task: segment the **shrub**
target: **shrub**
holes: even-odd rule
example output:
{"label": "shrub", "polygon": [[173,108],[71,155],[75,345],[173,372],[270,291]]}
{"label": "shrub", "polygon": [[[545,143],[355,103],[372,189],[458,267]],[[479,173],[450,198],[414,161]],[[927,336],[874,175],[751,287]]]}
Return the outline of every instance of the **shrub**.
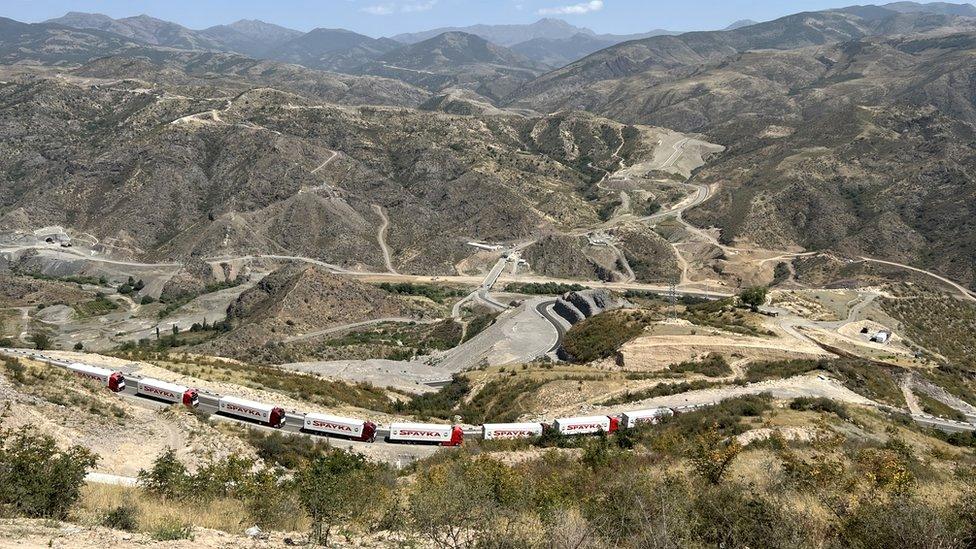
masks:
{"label": "shrub", "polygon": [[31,335],[31,340],[37,350],[47,350],[51,348],[51,341],[48,335],[44,333],[39,332]]}
{"label": "shrub", "polygon": [[106,514],[101,523],[104,527],[131,532],[136,530],[137,526],[137,514],[138,510],[134,507],[130,505],[120,505]]}
{"label": "shrub", "polygon": [[51,436],[35,434],[31,428],[27,426],[15,431],[8,430],[0,431],[0,505],[17,515],[63,519],[67,516],[68,511],[80,496],[80,489],[87,473],[97,462],[97,455],[79,445],[61,451]]}
{"label": "shrub", "polygon": [[288,469],[294,470],[303,464],[327,452],[330,447],[328,443],[324,441],[303,436],[295,436],[277,432],[267,432],[254,429],[248,429],[246,439],[257,451],[259,457],[268,462],[277,464]]}
{"label": "shrub", "polygon": [[190,480],[189,474],[185,466],[176,458],[176,451],[168,447],[154,462],[151,469],[140,471],[138,475],[140,485],[152,494],[165,498],[178,499],[185,497]]}
{"label": "shrub", "polygon": [[815,411],[825,413],[832,413],[845,420],[850,418],[848,411],[844,405],[828,398],[822,397],[800,397],[793,400],[790,404],[790,408],[794,410],[802,410]]}
{"label": "shrub", "polygon": [[299,499],[312,521],[310,542],[328,546],[332,528],[341,523],[347,523],[369,515],[373,509],[382,508],[379,504],[385,495],[384,485],[381,481],[380,467],[370,463],[361,455],[343,450],[335,450],[327,455],[316,458],[300,470],[296,477]]}
{"label": "shrub", "polygon": [[677,373],[698,373],[710,377],[720,377],[730,375],[733,373],[728,363],[722,355],[714,353],[710,353],[703,361],[686,361],[669,367],[670,371]]}
{"label": "shrub", "polygon": [[175,517],[171,517],[165,519],[150,532],[152,539],[158,541],[193,540],[193,526]]}

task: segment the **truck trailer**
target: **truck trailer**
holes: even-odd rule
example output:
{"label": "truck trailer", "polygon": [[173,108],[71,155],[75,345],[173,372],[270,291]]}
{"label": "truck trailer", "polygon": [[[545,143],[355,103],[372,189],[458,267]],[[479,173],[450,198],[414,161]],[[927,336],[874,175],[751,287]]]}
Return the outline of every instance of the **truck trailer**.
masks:
{"label": "truck trailer", "polygon": [[316,413],[307,413],[304,419],[303,430],[311,433],[342,437],[365,442],[371,442],[375,441],[376,425],[372,422],[355,419]]}
{"label": "truck trailer", "polygon": [[657,424],[664,418],[672,417],[674,413],[670,408],[664,407],[646,410],[630,411],[621,414],[622,427],[630,429],[641,425],[652,424]]}
{"label": "truck trailer", "polygon": [[591,416],[587,417],[561,418],[555,420],[553,425],[557,432],[564,435],[575,435],[594,434],[602,431],[606,433],[612,433],[618,430],[619,424],[619,419],[615,417],[603,416]]}
{"label": "truck trailer", "polygon": [[114,392],[122,392],[125,388],[125,380],[124,375],[120,372],[98,367],[86,365],[81,363],[72,363],[66,367],[79,377],[96,381],[105,386]]}
{"label": "truck trailer", "polygon": [[485,424],[482,427],[484,440],[504,440],[511,439],[532,438],[542,436],[544,429],[544,425],[540,423],[503,423],[499,424]]}
{"label": "truck trailer", "polygon": [[188,407],[194,408],[199,405],[199,398],[197,389],[190,388],[183,386],[151,378],[144,378],[136,381],[137,394],[150,398],[166,402],[183,404]]}
{"label": "truck trailer", "polygon": [[257,422],[276,428],[282,427],[285,422],[285,413],[282,407],[231,397],[223,396],[218,401],[218,411],[224,414]]}
{"label": "truck trailer", "polygon": [[463,431],[460,426],[437,424],[407,423],[392,423],[390,427],[390,433],[387,439],[392,442],[405,442],[438,444],[442,446],[460,446],[463,441]]}

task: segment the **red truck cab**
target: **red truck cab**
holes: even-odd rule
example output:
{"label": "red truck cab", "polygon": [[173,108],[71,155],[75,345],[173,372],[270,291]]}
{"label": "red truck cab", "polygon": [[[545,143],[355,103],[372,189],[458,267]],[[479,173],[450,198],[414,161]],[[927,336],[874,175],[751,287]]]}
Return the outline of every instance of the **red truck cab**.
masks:
{"label": "red truck cab", "polygon": [[276,428],[281,428],[285,423],[286,417],[284,409],[280,407],[274,407],[270,413],[269,418],[269,426]]}
{"label": "red truck cab", "polygon": [[364,422],[363,431],[360,440],[363,442],[367,442],[371,443],[375,441],[377,427],[375,423],[367,421],[368,422]]}
{"label": "red truck cab", "polygon": [[199,399],[198,390],[190,388],[185,391],[182,397],[182,404],[187,407],[196,408],[199,404]]}
{"label": "red truck cab", "polygon": [[122,392],[125,388],[125,380],[124,375],[120,372],[113,372],[109,377],[107,385],[110,390],[114,392]]}
{"label": "red truck cab", "polygon": [[615,416],[609,416],[610,422],[608,433],[613,433],[619,430],[620,423],[620,418]]}
{"label": "red truck cab", "polygon": [[454,425],[451,430],[451,436],[449,440],[441,443],[442,446],[451,447],[461,446],[463,442],[464,435],[463,430],[460,426]]}

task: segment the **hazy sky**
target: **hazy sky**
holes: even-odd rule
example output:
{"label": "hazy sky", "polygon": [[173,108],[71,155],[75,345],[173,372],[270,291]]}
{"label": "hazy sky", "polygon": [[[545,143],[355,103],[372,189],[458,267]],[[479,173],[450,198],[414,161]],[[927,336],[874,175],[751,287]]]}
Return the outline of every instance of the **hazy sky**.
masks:
{"label": "hazy sky", "polygon": [[869,2],[865,0],[495,0],[0,0],[0,16],[27,22],[36,22],[62,15],[68,11],[98,12],[117,17],[146,14],[197,29],[242,19],[259,19],[302,30],[318,27],[342,27],[373,36],[389,35],[444,26],[463,26],[473,24],[528,23],[543,17],[558,17],[603,33],[634,33],[659,28],[683,31],[721,28],[738,19],[767,20],[792,13]]}

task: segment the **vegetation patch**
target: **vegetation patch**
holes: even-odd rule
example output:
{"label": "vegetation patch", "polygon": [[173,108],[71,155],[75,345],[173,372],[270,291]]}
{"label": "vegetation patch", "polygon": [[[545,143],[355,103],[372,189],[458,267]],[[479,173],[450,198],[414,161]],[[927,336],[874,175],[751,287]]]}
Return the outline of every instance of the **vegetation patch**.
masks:
{"label": "vegetation patch", "polygon": [[915,392],[915,396],[924,413],[931,415],[957,421],[966,421],[965,415],[940,401],[925,394],[920,392]]}
{"label": "vegetation patch", "polygon": [[734,297],[725,299],[688,305],[680,316],[692,323],[701,326],[707,326],[726,331],[746,335],[759,336],[770,335],[769,331],[762,328],[760,323],[756,321],[753,313],[736,306]]}
{"label": "vegetation patch", "polygon": [[542,283],[517,283],[513,282],[506,285],[505,292],[532,295],[560,295],[571,292],[583,291],[590,288],[579,284],[570,284],[550,282]]}
{"label": "vegetation patch", "polygon": [[567,333],[563,341],[563,349],[577,362],[589,362],[611,356],[625,343],[641,334],[646,324],[641,313],[630,311],[610,311],[586,319],[574,325]]}
{"label": "vegetation patch", "polygon": [[669,366],[670,371],[676,373],[695,373],[710,377],[721,377],[730,375],[733,373],[731,368],[726,360],[722,355],[715,353],[711,353],[701,361],[688,361]]}
{"label": "vegetation patch", "polygon": [[745,381],[752,383],[773,379],[784,379],[816,370],[826,370],[829,360],[794,359],[796,360],[786,360],[755,362],[748,365],[745,376]]}
{"label": "vegetation patch", "polygon": [[382,283],[377,286],[387,292],[397,295],[419,296],[427,298],[439,304],[443,303],[449,299],[464,296],[471,292],[464,289],[431,284],[408,283],[404,282],[402,283]]}
{"label": "vegetation patch", "polygon": [[843,404],[827,398],[821,397],[814,398],[812,397],[800,397],[793,400],[790,404],[790,408],[794,410],[813,411],[824,413],[832,413],[845,420],[850,419],[850,415]]}
{"label": "vegetation patch", "polygon": [[476,336],[492,325],[497,318],[499,313],[478,313],[468,320],[467,321],[467,325],[462,342],[468,341]]}
{"label": "vegetation patch", "polygon": [[86,318],[104,315],[109,313],[119,308],[118,304],[99,293],[96,295],[95,299],[90,301],[76,304],[73,307],[76,316],[80,318]]}
{"label": "vegetation patch", "polygon": [[692,391],[705,389],[722,385],[721,383],[702,380],[673,383],[661,383],[650,388],[636,391],[629,391],[621,395],[615,396],[600,402],[600,406],[612,406],[641,401],[655,397],[668,396]]}

